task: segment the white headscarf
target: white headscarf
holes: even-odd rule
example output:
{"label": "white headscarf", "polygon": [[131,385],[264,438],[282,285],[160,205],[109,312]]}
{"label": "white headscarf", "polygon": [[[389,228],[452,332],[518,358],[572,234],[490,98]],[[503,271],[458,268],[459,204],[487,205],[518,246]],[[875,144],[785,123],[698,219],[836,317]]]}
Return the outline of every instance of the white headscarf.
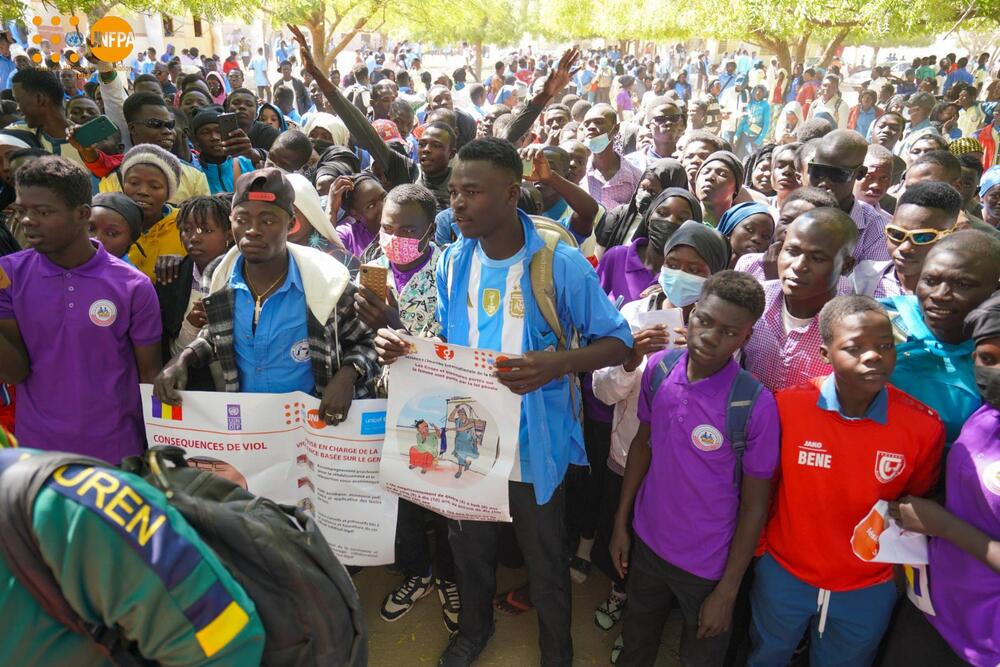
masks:
{"label": "white headscarf", "polygon": [[307,136],[311,134],[312,130],[318,127],[327,130],[331,135],[334,144],[342,146],[348,146],[349,132],[346,126],[338,117],[326,112],[318,112],[310,115],[308,120],[303,129]]}
{"label": "white headscarf", "polygon": [[775,132],[775,139],[778,143],[785,132],[787,124],[787,114],[792,113],[797,118],[796,129],[804,122],[804,116],[801,105],[796,101],[791,101],[783,107],[777,120]]}
{"label": "white headscarf", "polygon": [[303,175],[296,173],[289,173],[284,176],[291,184],[295,192],[294,206],[307,220],[311,226],[334,246],[344,249],[343,243],[335,231],[328,214],[324,210],[318,194],[311,182]]}

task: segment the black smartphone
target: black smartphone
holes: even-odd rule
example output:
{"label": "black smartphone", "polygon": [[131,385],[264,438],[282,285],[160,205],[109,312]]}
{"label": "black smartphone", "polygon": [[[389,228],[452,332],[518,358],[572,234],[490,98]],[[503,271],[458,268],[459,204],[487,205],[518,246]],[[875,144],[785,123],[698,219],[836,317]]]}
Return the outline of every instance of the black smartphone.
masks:
{"label": "black smartphone", "polygon": [[232,132],[234,132],[238,127],[235,113],[223,113],[218,116],[220,135],[223,141],[227,140]]}

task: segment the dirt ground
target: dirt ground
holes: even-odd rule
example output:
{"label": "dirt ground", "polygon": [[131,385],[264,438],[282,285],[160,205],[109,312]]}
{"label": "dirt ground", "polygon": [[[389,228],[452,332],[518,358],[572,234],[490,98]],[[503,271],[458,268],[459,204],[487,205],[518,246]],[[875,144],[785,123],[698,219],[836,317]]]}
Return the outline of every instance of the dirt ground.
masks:
{"label": "dirt ground", "polygon": [[[373,667],[406,667],[412,665],[436,665],[441,653],[447,645],[448,633],[442,618],[439,600],[436,590],[420,600],[412,611],[394,623],[388,623],[379,618],[379,609],[384,596],[401,581],[401,577],[384,567],[366,568],[354,577],[366,614],[369,636],[369,664]],[[620,630],[620,624],[607,633],[594,624],[594,610],[608,594],[609,582],[601,573],[593,572],[584,584],[573,584],[573,633],[575,665],[610,665],[610,650]],[[529,667],[539,664],[536,614],[532,611],[514,618],[497,613],[496,634],[476,663],[477,667]],[[680,664],[677,649],[680,631],[679,614],[674,613],[667,624],[656,667],[673,667]],[[498,569],[498,590],[505,590],[526,580],[526,571],[502,568]]]}

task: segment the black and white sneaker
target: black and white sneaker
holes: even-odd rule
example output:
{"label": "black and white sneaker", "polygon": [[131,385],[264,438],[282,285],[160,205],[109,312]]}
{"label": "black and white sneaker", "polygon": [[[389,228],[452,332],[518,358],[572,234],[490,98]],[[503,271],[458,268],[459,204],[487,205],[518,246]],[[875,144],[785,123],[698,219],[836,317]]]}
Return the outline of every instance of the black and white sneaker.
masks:
{"label": "black and white sneaker", "polygon": [[415,576],[406,578],[399,587],[387,595],[381,606],[380,615],[383,620],[393,622],[401,618],[412,609],[417,600],[429,594],[433,587],[431,576],[422,577]]}
{"label": "black and white sneaker", "polygon": [[459,615],[461,607],[459,593],[456,583],[439,579],[437,581],[438,595],[441,603],[444,622],[449,632],[453,633],[459,630]]}

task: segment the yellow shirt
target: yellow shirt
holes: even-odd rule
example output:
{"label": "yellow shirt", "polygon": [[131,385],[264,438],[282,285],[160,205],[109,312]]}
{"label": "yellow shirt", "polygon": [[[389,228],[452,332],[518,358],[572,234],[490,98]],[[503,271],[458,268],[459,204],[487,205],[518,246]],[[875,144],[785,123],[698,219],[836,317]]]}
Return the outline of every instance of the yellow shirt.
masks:
{"label": "yellow shirt", "polygon": [[[128,255],[129,259],[135,267],[155,282],[155,276],[154,271],[157,257],[161,255],[187,255],[181,242],[176,221],[178,210],[172,208],[167,215],[151,227],[148,231],[141,235],[136,244],[131,245]],[[137,246],[141,245],[142,253]]]}
{"label": "yellow shirt", "polygon": [[[189,198],[200,195],[209,196],[211,193],[204,173],[192,166],[181,162],[181,177],[177,191],[169,203],[178,206]],[[119,178],[119,174],[115,172],[102,179],[99,183],[99,193],[122,191],[121,182]]]}

